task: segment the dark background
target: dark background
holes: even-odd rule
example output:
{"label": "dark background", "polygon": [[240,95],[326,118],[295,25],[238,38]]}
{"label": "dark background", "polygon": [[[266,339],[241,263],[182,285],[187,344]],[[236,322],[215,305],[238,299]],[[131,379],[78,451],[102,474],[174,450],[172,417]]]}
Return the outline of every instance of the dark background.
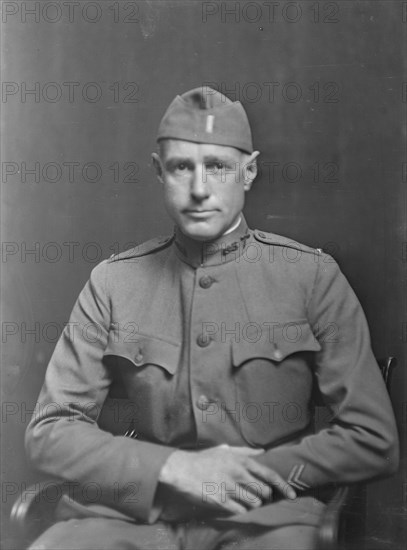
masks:
{"label": "dark background", "polygon": [[[80,2],[71,14],[62,2],[3,2],[3,143],[2,166],[3,225],[2,270],[3,274],[2,341],[2,508],[6,518],[17,492],[36,479],[24,460],[23,434],[39,392],[49,357],[76,298],[94,265],[114,252],[172,230],[150,162],[157,127],[164,110],[175,95],[207,82],[243,103],[251,120],[256,148],[261,151],[261,173],[247,199],[245,213],[250,226],[286,235],[312,246],[323,248],[335,257],[357,293],[368,318],[376,356],[395,355],[399,360],[391,392],[405,456],[406,410],[406,309],[404,275],[406,256],[405,163],[406,77],[406,3],[397,1],[275,2],[274,15],[266,2],[135,1]],[[387,548],[402,548],[406,537],[406,483],[404,458],[399,475],[368,486],[367,530]],[[13,548],[13,539],[5,522],[2,535],[4,548]],[[38,174],[24,174],[24,168],[33,169],[37,163]],[[24,94],[24,87],[37,90],[37,95]],[[30,8],[38,11],[33,15],[23,12]]]}

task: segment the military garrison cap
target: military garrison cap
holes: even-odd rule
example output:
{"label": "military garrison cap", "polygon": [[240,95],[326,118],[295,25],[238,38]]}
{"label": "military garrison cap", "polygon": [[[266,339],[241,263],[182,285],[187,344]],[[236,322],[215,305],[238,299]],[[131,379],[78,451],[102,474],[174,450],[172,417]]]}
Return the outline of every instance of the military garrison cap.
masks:
{"label": "military garrison cap", "polygon": [[221,93],[207,86],[202,86],[189,91],[174,99],[163,116],[158,131],[157,141],[164,139],[176,139],[200,143],[212,144],[235,147],[249,154],[253,152],[252,136],[249,122],[245,110],[239,101],[234,102]]}

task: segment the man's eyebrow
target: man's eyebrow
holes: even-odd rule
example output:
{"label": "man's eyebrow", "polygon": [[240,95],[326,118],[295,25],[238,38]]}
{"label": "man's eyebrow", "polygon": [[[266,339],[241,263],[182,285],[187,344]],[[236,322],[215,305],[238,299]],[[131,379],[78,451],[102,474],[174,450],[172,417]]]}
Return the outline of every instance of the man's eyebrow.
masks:
{"label": "man's eyebrow", "polygon": [[[203,160],[205,164],[210,164],[223,163],[225,164],[234,165],[240,162],[233,157],[226,155],[218,154],[213,155],[205,155]],[[176,165],[181,163],[186,164],[190,166],[195,164],[195,161],[189,157],[185,156],[173,156],[165,159],[165,166],[170,168]]]}
{"label": "man's eyebrow", "polygon": [[178,156],[172,156],[174,157],[170,157],[165,160],[165,165],[168,166],[173,166],[176,164],[182,163],[187,164],[191,164],[192,162],[191,158]]}
{"label": "man's eyebrow", "polygon": [[226,155],[209,155],[204,157],[204,162],[207,163],[215,163],[219,162],[231,164],[234,164],[238,162],[236,159],[230,156]]}

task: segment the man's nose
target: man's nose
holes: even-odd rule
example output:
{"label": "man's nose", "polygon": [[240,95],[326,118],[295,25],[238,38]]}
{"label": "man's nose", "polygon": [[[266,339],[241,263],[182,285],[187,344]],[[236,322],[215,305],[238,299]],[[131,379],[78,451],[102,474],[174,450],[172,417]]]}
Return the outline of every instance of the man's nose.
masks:
{"label": "man's nose", "polygon": [[205,166],[197,166],[192,175],[191,180],[191,194],[195,200],[203,200],[209,197],[210,193],[210,190],[207,176],[204,172]]}

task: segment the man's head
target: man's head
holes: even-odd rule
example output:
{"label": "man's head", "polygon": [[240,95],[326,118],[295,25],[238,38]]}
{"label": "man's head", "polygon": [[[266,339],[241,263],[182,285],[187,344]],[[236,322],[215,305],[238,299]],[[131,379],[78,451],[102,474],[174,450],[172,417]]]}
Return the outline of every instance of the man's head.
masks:
{"label": "man's head", "polygon": [[222,94],[208,87],[201,87],[176,97],[167,110],[161,122],[157,137],[159,152],[152,155],[158,178],[164,184],[165,201],[168,212],[176,224],[184,234],[196,240],[209,241],[217,238],[233,225],[239,216],[244,204],[244,194],[249,190],[257,173],[256,160],[258,152],[253,150],[250,127],[246,114],[240,102],[233,102]]}

